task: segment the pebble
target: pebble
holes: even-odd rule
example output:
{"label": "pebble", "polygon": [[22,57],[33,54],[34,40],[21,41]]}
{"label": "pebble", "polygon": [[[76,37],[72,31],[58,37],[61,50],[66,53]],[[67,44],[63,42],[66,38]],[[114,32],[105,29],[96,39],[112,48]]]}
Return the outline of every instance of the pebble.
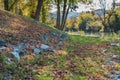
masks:
{"label": "pebble", "polygon": [[41,50],[37,48],[35,48],[34,51],[35,54],[40,54]]}

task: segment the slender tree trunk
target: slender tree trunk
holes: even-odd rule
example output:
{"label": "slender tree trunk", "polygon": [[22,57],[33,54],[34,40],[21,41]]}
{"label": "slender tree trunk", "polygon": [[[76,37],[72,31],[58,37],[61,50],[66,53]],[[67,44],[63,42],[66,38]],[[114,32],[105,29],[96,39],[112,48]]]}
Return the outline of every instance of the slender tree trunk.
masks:
{"label": "slender tree trunk", "polygon": [[63,25],[62,30],[65,30],[65,26],[67,18],[69,12],[70,6],[70,4],[69,4],[66,12],[64,21]]}
{"label": "slender tree trunk", "polygon": [[107,29],[106,20],[105,13],[106,15],[106,9],[104,9],[103,15],[104,13],[103,19],[104,31],[105,33]]}
{"label": "slender tree trunk", "polygon": [[62,30],[64,26],[65,17],[66,13],[66,9],[67,5],[66,6],[67,0],[64,0],[63,12],[62,15],[61,28]]}
{"label": "slender tree trunk", "polygon": [[56,28],[61,30],[60,25],[60,21],[61,23],[60,18],[60,0],[57,0],[57,17],[56,24]]}
{"label": "slender tree trunk", "polygon": [[110,19],[115,12],[115,0],[113,0],[112,8],[111,12],[112,10],[112,12],[108,14],[108,26],[110,27],[112,34],[114,31],[112,25],[111,27]]}
{"label": "slender tree trunk", "polygon": [[18,4],[18,0],[16,0],[15,12],[17,14],[19,14]]}
{"label": "slender tree trunk", "polygon": [[42,16],[41,17],[42,23],[46,23],[47,16],[46,3],[42,6],[42,8],[41,13],[42,11]]}
{"label": "slender tree trunk", "polygon": [[41,8],[43,4],[44,0],[38,0],[38,3],[35,15],[35,19],[33,19],[37,22],[38,22],[40,18],[40,14]]}
{"label": "slender tree trunk", "polygon": [[4,0],[4,9],[8,11],[9,11],[9,0]]}
{"label": "slender tree trunk", "polygon": [[113,31],[114,33],[113,28],[111,25],[110,19],[112,16],[114,12],[113,10],[108,16],[108,20],[107,18],[108,25],[112,33]]}
{"label": "slender tree trunk", "polygon": [[45,10],[45,6],[43,4],[42,8],[41,13],[42,11],[42,16],[41,17],[42,23],[45,23],[45,15],[46,17]]}

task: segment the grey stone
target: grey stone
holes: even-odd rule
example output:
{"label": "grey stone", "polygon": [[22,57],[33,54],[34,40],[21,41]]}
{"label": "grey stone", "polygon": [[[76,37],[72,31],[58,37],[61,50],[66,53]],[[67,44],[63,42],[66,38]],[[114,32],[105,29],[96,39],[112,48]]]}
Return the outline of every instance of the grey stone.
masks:
{"label": "grey stone", "polygon": [[7,43],[4,41],[0,40],[0,46],[4,46],[7,47]]}
{"label": "grey stone", "polygon": [[51,50],[55,53],[58,51],[55,49]]}
{"label": "grey stone", "polygon": [[29,41],[27,40],[23,40],[24,43],[27,43]]}
{"label": "grey stone", "polygon": [[111,79],[115,79],[117,76],[118,75],[112,74],[110,76]]}
{"label": "grey stone", "polygon": [[49,50],[50,47],[48,45],[42,44],[41,45],[40,49],[42,50],[46,50],[44,51]]}
{"label": "grey stone", "polygon": [[29,48],[28,43],[26,44],[24,44],[24,48],[28,49]]}
{"label": "grey stone", "polygon": [[114,55],[116,54],[112,55],[112,58],[118,58],[118,55]]}
{"label": "grey stone", "polygon": [[50,36],[54,37],[56,35],[54,34],[56,33],[52,32],[51,31]]}
{"label": "grey stone", "polygon": [[105,64],[108,65],[110,65],[114,63],[114,61],[108,60],[106,60]]}
{"label": "grey stone", "polygon": [[48,51],[56,53],[57,52],[56,47],[57,46],[51,46],[49,50]]}
{"label": "grey stone", "polygon": [[60,37],[60,34],[53,32],[52,32],[49,34],[53,37],[58,37],[56,38]]}
{"label": "grey stone", "polygon": [[20,49],[24,48],[23,47],[23,45],[22,44],[18,44],[17,48],[18,47]]}
{"label": "grey stone", "polygon": [[15,52],[20,53],[23,47],[23,45],[22,44],[18,44],[18,46],[14,48],[13,52]]}
{"label": "grey stone", "polygon": [[8,64],[12,64],[12,63],[11,59],[6,57],[5,60],[6,63]]}
{"label": "grey stone", "polygon": [[120,64],[120,60],[115,61],[119,64]]}
{"label": "grey stone", "polygon": [[104,52],[102,53],[105,53],[110,52],[108,51],[110,50],[106,49],[102,51]]}
{"label": "grey stone", "polygon": [[117,75],[120,75],[120,71],[115,71],[116,76]]}
{"label": "grey stone", "polygon": [[19,54],[20,50],[18,48],[14,48],[13,52],[18,52]]}
{"label": "grey stone", "polygon": [[34,51],[35,54],[40,54],[40,52],[43,51],[37,48],[35,48]]}
{"label": "grey stone", "polygon": [[21,55],[25,55],[23,56],[27,55],[27,51],[25,50],[22,50],[22,52],[21,50],[19,54]]}
{"label": "grey stone", "polygon": [[11,52],[12,55],[19,61],[20,61],[20,56],[18,52]]}
{"label": "grey stone", "polygon": [[49,38],[47,34],[40,34],[40,37],[44,40],[46,44],[48,44],[48,40]]}
{"label": "grey stone", "polygon": [[35,49],[35,46],[30,46],[31,49]]}
{"label": "grey stone", "polygon": [[12,80],[12,76],[9,72],[5,72],[4,71],[2,80]]}
{"label": "grey stone", "polygon": [[68,39],[68,35],[67,34],[63,34],[59,37],[63,40],[67,40]]}
{"label": "grey stone", "polygon": [[13,58],[18,59],[16,60],[20,61],[20,56],[23,55],[27,55],[27,51],[23,48],[27,48],[22,45],[24,44],[18,44],[18,46],[16,48],[15,46],[12,52],[10,52],[10,54],[12,57]]}
{"label": "grey stone", "polygon": [[120,75],[115,75],[115,76],[114,80],[120,80]]}
{"label": "grey stone", "polygon": [[117,78],[120,80],[120,73]]}
{"label": "grey stone", "polygon": [[120,43],[111,43],[111,46],[120,46]]}
{"label": "grey stone", "polygon": [[69,38],[67,34],[64,34],[52,32],[50,34],[52,37],[59,38],[62,40],[65,40]]}
{"label": "grey stone", "polygon": [[59,47],[60,46],[64,43],[63,42],[61,39],[58,43]]}
{"label": "grey stone", "polygon": [[19,61],[20,59],[20,55],[23,55],[21,54],[26,55],[27,55],[27,52],[25,50],[21,50],[25,47],[21,44],[18,44],[18,46],[14,48],[13,52],[10,53]]}
{"label": "grey stone", "polygon": [[112,74],[110,74],[110,78],[113,80],[120,80],[120,72],[118,71],[116,71]]}
{"label": "grey stone", "polygon": [[3,50],[7,49],[5,48],[7,47],[0,47],[0,51]]}

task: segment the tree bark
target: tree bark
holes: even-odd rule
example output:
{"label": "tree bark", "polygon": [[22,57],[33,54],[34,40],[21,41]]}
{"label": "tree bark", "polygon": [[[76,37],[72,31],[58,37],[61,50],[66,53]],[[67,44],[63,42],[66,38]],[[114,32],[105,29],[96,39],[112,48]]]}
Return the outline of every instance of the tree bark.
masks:
{"label": "tree bark", "polygon": [[62,30],[64,31],[65,30],[65,26],[67,18],[69,12],[70,6],[70,4],[69,4],[66,12],[63,24]]}
{"label": "tree bark", "polygon": [[4,0],[4,9],[8,11],[9,11],[9,0]]}
{"label": "tree bark", "polygon": [[38,4],[36,9],[35,18],[34,20],[37,22],[38,22],[40,18],[40,14],[41,8],[43,4],[44,0],[38,0]]}
{"label": "tree bark", "polygon": [[115,12],[116,14],[115,9],[115,0],[113,0],[112,9],[111,11],[108,15],[108,25],[110,28],[112,33],[113,31],[114,33],[114,28],[111,26],[110,19]]}
{"label": "tree bark", "polygon": [[18,4],[18,0],[16,0],[15,12],[17,14],[19,14]]}
{"label": "tree bark", "polygon": [[57,0],[57,17],[56,24],[56,28],[61,30],[60,25],[60,21],[61,23],[60,18],[60,0]]}
{"label": "tree bark", "polygon": [[62,16],[61,28],[63,29],[64,25],[65,17],[66,13],[66,9],[67,5],[66,6],[67,0],[64,0],[64,3]]}

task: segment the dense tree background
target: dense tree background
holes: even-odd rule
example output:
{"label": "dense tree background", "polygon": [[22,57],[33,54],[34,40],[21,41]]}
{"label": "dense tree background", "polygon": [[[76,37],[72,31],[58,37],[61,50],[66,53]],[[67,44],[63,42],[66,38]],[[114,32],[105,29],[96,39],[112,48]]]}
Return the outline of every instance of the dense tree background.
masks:
{"label": "dense tree background", "polygon": [[[106,10],[106,5],[108,4],[105,4],[106,0],[104,0],[104,2],[103,4],[103,0],[99,0],[100,6],[102,10],[103,14],[101,17],[101,15],[97,15],[95,14],[95,10],[93,10],[90,12],[85,13],[81,13],[78,17],[74,17],[74,18],[67,19],[67,17],[70,11],[74,11],[76,10],[78,6],[78,2],[80,2],[86,4],[91,4],[92,2],[92,0],[0,0],[0,8],[5,10],[10,11],[17,14],[29,17],[34,19],[35,21],[40,22],[51,25],[55,27],[60,30],[75,31],[84,30],[82,31],[89,32],[97,32],[101,31],[108,32],[119,32],[120,28],[119,29],[120,23],[120,17],[119,13],[120,8],[116,8],[117,6],[115,0],[113,0],[113,2],[111,10]],[[56,13],[56,19],[52,17],[49,11],[52,7],[50,6],[54,4],[55,5],[56,5],[57,12]]]}

